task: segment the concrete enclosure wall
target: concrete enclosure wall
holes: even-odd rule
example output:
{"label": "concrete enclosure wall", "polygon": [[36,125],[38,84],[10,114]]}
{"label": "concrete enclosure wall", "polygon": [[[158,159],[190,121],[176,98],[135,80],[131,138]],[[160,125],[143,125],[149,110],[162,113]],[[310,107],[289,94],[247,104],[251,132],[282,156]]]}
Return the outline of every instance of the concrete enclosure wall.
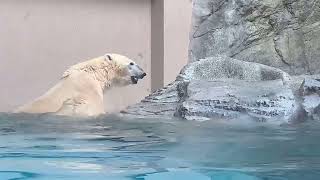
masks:
{"label": "concrete enclosure wall", "polygon": [[152,60],[151,67],[151,80],[152,78],[151,85],[152,91],[153,91],[162,87],[163,87],[164,81],[163,83],[164,73],[164,0],[151,0],[151,56]]}
{"label": "concrete enclosure wall", "polygon": [[171,82],[176,78],[177,74],[183,66],[187,64],[188,60],[189,31],[191,27],[192,0],[165,0],[164,9],[164,70],[164,85],[165,85]]}
{"label": "concrete enclosure wall", "polygon": [[[165,60],[160,58],[161,52],[157,54],[158,49],[152,49],[151,37],[152,11],[152,0],[73,0],[60,1],[42,0],[2,0],[0,4],[0,80],[1,84],[0,91],[0,111],[8,111],[37,97],[45,92],[57,82],[64,71],[73,64],[110,52],[123,54],[133,59],[146,70],[149,76],[136,86],[112,90],[106,94],[106,101],[112,102],[112,106],[106,105],[106,111],[117,111],[140,100],[151,92],[151,64],[155,62],[150,58],[153,50],[156,58],[164,64]],[[170,69],[168,73],[162,67],[162,74],[177,74]],[[175,59],[182,65],[188,59]],[[188,34],[189,28],[176,32]],[[187,48],[188,44],[184,42],[180,45]],[[176,53],[188,54],[187,51]],[[164,79],[164,75],[158,79]],[[191,12],[186,12],[191,16]],[[155,82],[159,81],[155,78]]]}

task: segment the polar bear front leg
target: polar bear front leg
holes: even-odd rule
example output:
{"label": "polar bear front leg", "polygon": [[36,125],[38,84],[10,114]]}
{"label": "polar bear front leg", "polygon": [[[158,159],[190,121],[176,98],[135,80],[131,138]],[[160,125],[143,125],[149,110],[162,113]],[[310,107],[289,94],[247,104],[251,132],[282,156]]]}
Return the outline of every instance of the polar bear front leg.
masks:
{"label": "polar bear front leg", "polygon": [[63,104],[61,108],[55,113],[56,115],[73,116],[81,116],[79,117],[85,116],[83,117],[90,116],[97,116],[105,113],[104,111],[103,102],[97,103],[99,104],[94,103],[90,103],[90,99],[86,99],[81,97],[77,97],[75,98],[71,98],[66,100]]}

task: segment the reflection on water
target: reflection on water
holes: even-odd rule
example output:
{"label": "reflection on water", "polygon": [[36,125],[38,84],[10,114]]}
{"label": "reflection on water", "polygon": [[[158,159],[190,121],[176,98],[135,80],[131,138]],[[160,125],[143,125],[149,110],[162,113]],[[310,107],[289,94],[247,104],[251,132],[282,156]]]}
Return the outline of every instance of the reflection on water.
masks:
{"label": "reflection on water", "polygon": [[320,123],[312,122],[291,126],[282,127],[276,126],[267,126],[266,124],[248,123],[242,126],[231,123],[225,123],[209,121],[205,122],[194,122],[178,120],[142,119],[124,119],[114,116],[95,119],[70,119],[58,117],[10,115],[2,114],[0,118],[0,180],[37,179],[45,179],[110,180],[122,180],[126,179],[149,180],[241,180],[318,180],[320,176],[320,143],[318,143],[320,136]]}

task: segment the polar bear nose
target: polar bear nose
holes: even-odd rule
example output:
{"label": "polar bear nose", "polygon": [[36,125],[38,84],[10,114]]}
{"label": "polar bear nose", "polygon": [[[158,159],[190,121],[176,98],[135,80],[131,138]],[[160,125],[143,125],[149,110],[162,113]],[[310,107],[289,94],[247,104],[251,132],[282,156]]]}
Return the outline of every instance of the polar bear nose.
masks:
{"label": "polar bear nose", "polygon": [[141,79],[142,79],[147,75],[144,71],[144,73],[139,75],[138,78]]}

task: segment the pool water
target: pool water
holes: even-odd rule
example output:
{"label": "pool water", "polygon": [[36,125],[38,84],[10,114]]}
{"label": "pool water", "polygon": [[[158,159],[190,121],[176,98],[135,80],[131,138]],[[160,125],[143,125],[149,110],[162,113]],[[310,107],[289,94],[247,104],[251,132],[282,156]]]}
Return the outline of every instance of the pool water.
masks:
{"label": "pool water", "polygon": [[320,123],[311,121],[302,124],[281,126],[255,123],[236,124],[231,122],[222,123],[217,121],[195,122],[174,119],[170,120],[158,119],[125,119],[114,116],[95,119],[68,119],[59,117],[39,116],[28,116],[1,114],[0,119],[0,180],[56,180],[127,180],[320,180]]}

